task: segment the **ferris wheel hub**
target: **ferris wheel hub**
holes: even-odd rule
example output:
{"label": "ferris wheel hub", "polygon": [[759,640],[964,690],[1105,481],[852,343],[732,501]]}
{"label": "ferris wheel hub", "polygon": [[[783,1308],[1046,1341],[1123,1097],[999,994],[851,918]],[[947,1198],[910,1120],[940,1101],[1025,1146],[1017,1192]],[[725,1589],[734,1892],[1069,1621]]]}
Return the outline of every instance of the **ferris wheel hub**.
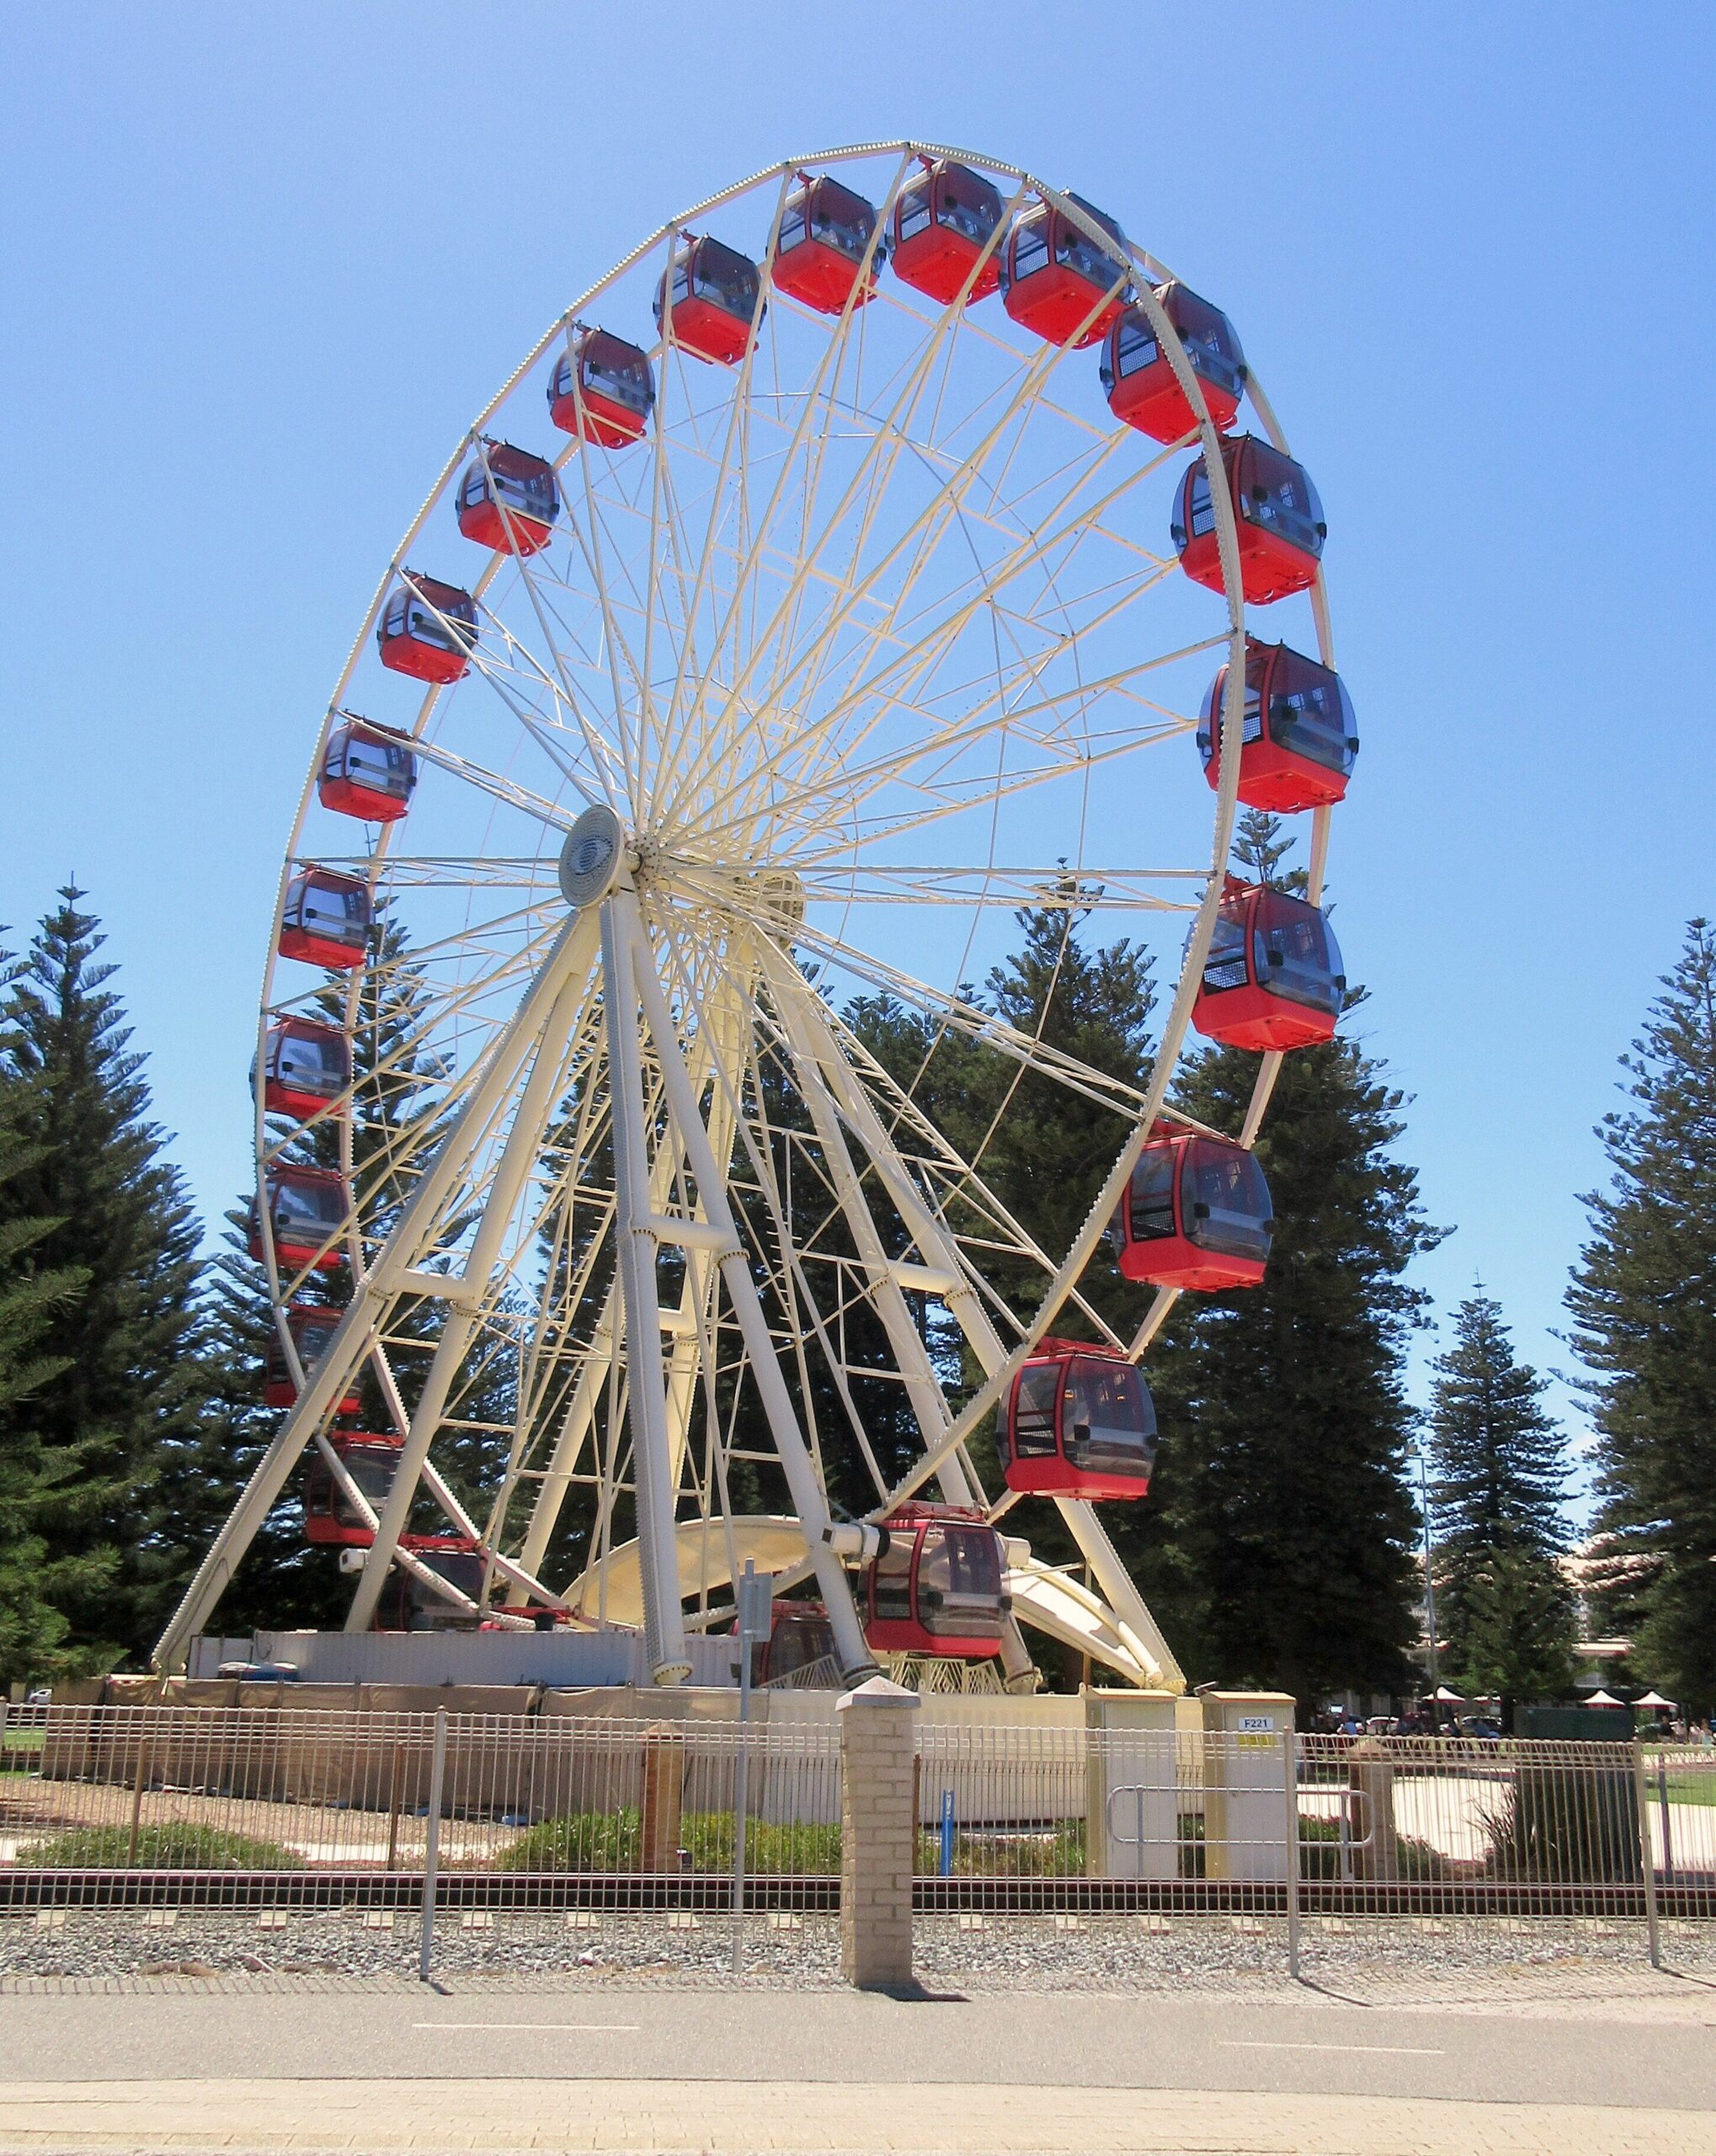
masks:
{"label": "ferris wheel hub", "polygon": [[625,829],[619,816],[605,804],[598,803],[586,809],[574,822],[562,846],[558,866],[559,885],[568,905],[578,911],[600,902],[610,893],[630,863]]}

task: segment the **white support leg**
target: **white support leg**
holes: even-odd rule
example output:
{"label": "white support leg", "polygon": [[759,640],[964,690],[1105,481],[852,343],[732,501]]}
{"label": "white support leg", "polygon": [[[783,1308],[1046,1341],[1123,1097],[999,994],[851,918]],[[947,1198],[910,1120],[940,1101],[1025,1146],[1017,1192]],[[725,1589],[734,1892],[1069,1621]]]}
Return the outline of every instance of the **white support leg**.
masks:
{"label": "white support leg", "polygon": [[845,1569],[823,1538],[829,1517],[809,1450],[797,1422],[727,1194],[726,1179],[715,1158],[642,928],[635,894],[621,890],[609,903],[623,912],[632,947],[637,988],[653,1040],[669,1107],[687,1155],[709,1225],[719,1237],[718,1260],[722,1278],[740,1331],[830,1621],[843,1675],[856,1682],[877,1671],[866,1641]]}
{"label": "white support leg", "polygon": [[677,1684],[690,1673],[685,1643],[674,1518],[676,1488],[670,1470],[657,1265],[658,1247],[651,1207],[651,1181],[643,1126],[644,1101],[635,975],[636,899],[621,889],[600,903],[601,934],[616,1198],[616,1254],[629,1351],[629,1400],[647,1655],[657,1684]]}
{"label": "white support leg", "polygon": [[[954,1283],[943,1298],[982,1369],[992,1378],[1009,1360],[1007,1351],[963,1271],[954,1239],[928,1207],[893,1148],[869,1097],[848,1070],[819,1003],[786,962],[773,957],[765,960],[779,1002],[795,1010],[804,1028],[807,1046],[847,1123],[862,1143],[927,1265]],[[1183,1674],[1120,1557],[1088,1502],[1056,1497],[1054,1503],[1081,1550],[1111,1611],[1134,1632],[1168,1683],[1184,1683]]]}
{"label": "white support leg", "polygon": [[[810,1043],[795,999],[778,1006],[791,1053],[794,1070],[821,1145],[825,1164],[865,1273],[871,1300],[881,1319],[927,1449],[946,1426],[946,1404],[926,1348],[880,1239]],[[1008,1683],[1036,1684],[1035,1665],[1016,1621],[1010,1619],[1004,1629],[1002,1661]],[[938,1478],[948,1504],[970,1508],[975,1497],[960,1452],[952,1452],[942,1461]]]}
{"label": "white support leg", "polygon": [[490,1056],[488,1067],[466,1097],[440,1147],[416,1185],[374,1267],[355,1287],[352,1303],[218,1534],[152,1652],[152,1665],[163,1671],[181,1665],[190,1637],[205,1624],[253,1538],[281,1494],[306,1446],[325,1422],[353,1373],[376,1346],[407,1275],[431,1243],[437,1223],[488,1123],[509,1090],[565,980],[588,971],[594,953],[594,927],[574,921],[559,935]]}
{"label": "white support leg", "polygon": [[[525,1186],[536,1163],[543,1129],[554,1110],[568,1043],[589,991],[588,966],[567,963],[558,969],[554,994],[533,1032],[534,1060],[519,1098],[463,1271],[434,1282],[446,1304],[443,1326],[368,1556],[346,1619],[347,1631],[365,1630],[372,1622],[401,1534],[404,1531],[429,1447],[464,1363],[495,1267]],[[573,923],[557,947],[569,950],[584,942]]]}

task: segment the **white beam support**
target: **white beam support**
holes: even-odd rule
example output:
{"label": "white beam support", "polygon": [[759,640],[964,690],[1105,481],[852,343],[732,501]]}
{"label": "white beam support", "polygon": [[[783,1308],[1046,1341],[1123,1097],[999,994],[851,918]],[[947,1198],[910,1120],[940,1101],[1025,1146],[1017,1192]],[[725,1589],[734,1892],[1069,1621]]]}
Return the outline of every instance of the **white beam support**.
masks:
{"label": "white beam support", "polygon": [[655,1046],[668,1101],[710,1222],[724,1233],[727,1245],[718,1258],[722,1278],[744,1345],[829,1619],[843,1675],[857,1681],[877,1669],[859,1620],[845,1570],[823,1539],[829,1515],[808,1447],[797,1422],[727,1197],[726,1178],[717,1163],[643,932],[635,894],[621,890],[607,903],[623,915],[631,943],[637,989]]}
{"label": "white beam support", "polygon": [[353,1373],[376,1346],[406,1275],[432,1243],[434,1227],[489,1118],[514,1081],[564,980],[588,972],[594,949],[594,931],[575,921],[561,932],[492,1052],[488,1070],[469,1091],[440,1149],[420,1177],[375,1265],[355,1285],[352,1303],[216,1539],[153,1652],[152,1665],[165,1671],[182,1665],[189,1639],[206,1622],[264,1520],[280,1497],[305,1447],[326,1422]]}
{"label": "white beam support", "polygon": [[411,1422],[375,1540],[346,1618],[345,1630],[363,1631],[371,1624],[400,1536],[405,1528],[429,1448],[476,1329],[480,1302],[488,1290],[525,1182],[536,1167],[542,1129],[552,1113],[562,1079],[564,1054],[589,991],[589,959],[592,939],[580,915],[562,931],[519,1016],[532,1020],[520,1045],[517,1070],[534,1049],[534,1059],[519,1097],[460,1280],[464,1293],[449,1299],[441,1331]]}
{"label": "white beam support", "polygon": [[636,963],[637,904],[634,893],[622,887],[602,900],[600,911],[616,1196],[616,1259],[628,1346],[628,1415],[632,1431],[646,1650],[653,1683],[663,1686],[680,1684],[691,1672],[685,1643],[674,1524],[676,1492],[671,1478],[657,1264],[658,1245],[644,1126],[645,1101],[635,978],[644,969]]}
{"label": "white beam support", "polygon": [[[991,1382],[1020,1358],[1010,1355],[962,1267],[956,1241],[928,1206],[891,1144],[873,1104],[842,1058],[821,1004],[785,958],[770,951],[764,960],[779,1004],[793,1009],[806,1035],[807,1048],[832,1090],[845,1120],[859,1137],[930,1273],[959,1282],[942,1299]],[[1167,1680],[1185,1683],[1178,1665],[1121,1559],[1088,1502],[1058,1497],[1054,1501],[1112,1610],[1148,1647]],[[946,1433],[925,1447],[946,1488],[947,1467],[956,1458]]]}

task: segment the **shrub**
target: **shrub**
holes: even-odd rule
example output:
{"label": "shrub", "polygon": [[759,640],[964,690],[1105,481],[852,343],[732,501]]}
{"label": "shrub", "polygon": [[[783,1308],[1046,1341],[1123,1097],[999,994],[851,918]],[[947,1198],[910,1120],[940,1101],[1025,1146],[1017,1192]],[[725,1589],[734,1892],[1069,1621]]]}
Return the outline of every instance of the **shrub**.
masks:
{"label": "shrub", "polygon": [[1642,1876],[1637,1792],[1630,1755],[1619,1748],[1613,1768],[1520,1765],[1500,1810],[1484,1818],[1492,1840],[1489,1873],[1498,1879],[1572,1884],[1638,1881]]}
{"label": "shrub", "polygon": [[196,1822],[170,1822],[139,1827],[134,1856],[128,1825],[67,1828],[19,1847],[16,1861],[21,1865],[71,1869],[109,1869],[273,1870],[303,1869],[305,1861],[300,1852],[278,1843]]}
{"label": "shrub", "polygon": [[641,1846],[641,1817],[636,1807],[625,1807],[615,1812],[584,1812],[546,1820],[525,1832],[498,1855],[499,1867],[526,1872],[620,1872],[637,1870]]}
{"label": "shrub", "polygon": [[[640,1814],[635,1807],[626,1807],[612,1813],[586,1812],[544,1821],[520,1835],[496,1860],[502,1868],[528,1872],[631,1872],[638,1870],[642,1845]],[[827,1875],[839,1872],[841,1830],[834,1824],[781,1824],[751,1820],[747,1828],[747,1868],[750,1873],[786,1876]],[[734,1814],[726,1812],[683,1814],[679,1839],[695,1872],[731,1871],[734,1852]]]}

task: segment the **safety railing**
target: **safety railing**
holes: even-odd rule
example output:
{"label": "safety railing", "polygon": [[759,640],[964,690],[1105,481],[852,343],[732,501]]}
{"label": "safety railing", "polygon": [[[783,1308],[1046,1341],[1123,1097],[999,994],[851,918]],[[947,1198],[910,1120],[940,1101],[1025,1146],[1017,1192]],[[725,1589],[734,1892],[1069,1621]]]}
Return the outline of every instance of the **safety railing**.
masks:
{"label": "safety railing", "polygon": [[[633,1701],[606,1715],[498,1715],[296,1708],[286,1687],[274,1707],[9,1706],[0,1721],[0,1908],[418,1908],[428,1937],[436,1911],[565,1913],[568,1924],[636,1916],[663,1930],[716,1918],[829,1931],[840,1895],[842,1766],[834,1694],[791,1693],[742,1726],[706,1694]],[[1321,1737],[1177,1726],[1085,1728],[1059,1711],[930,1698],[919,1707],[911,1869],[919,1914],[967,1924],[1052,1919],[1070,1929],[1104,1916],[1207,1915],[1297,1947],[1306,1920],[1515,1917],[1628,1920],[1660,1951],[1661,1926],[1716,1918],[1716,1751],[1632,1743]]]}
{"label": "safety railing", "polygon": [[837,1897],[840,1769],[832,1724],[750,1725],[679,1719],[311,1710],[147,1707],[9,1708],[0,1738],[0,1902],[173,1899],[202,1904],[413,1901],[432,1873],[436,1899],[458,1906],[713,1909],[830,1907]]}

